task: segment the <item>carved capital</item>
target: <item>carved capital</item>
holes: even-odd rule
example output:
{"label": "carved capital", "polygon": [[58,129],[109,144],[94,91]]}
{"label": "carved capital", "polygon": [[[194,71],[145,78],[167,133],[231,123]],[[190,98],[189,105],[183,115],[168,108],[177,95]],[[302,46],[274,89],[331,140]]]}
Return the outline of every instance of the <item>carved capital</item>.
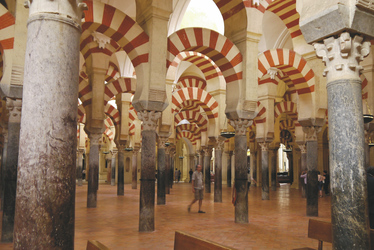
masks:
{"label": "carved capital", "polygon": [[238,136],[245,135],[248,127],[252,125],[253,121],[254,120],[241,119],[237,119],[239,120],[230,120],[230,125],[234,127],[235,129],[235,135]]}
{"label": "carved capital", "polygon": [[93,39],[98,45],[100,49],[105,49],[105,45],[110,43],[111,38],[110,38],[103,34],[95,31],[92,33]]}
{"label": "carved capital", "polygon": [[77,149],[78,156],[79,158],[83,157],[83,155],[85,150],[81,148],[79,149]]}
{"label": "carved capital", "polygon": [[157,122],[158,120],[161,116],[161,112],[154,111],[150,111],[142,110],[144,111],[137,112],[138,117],[143,123],[143,131],[146,130],[155,131],[157,127]]}
{"label": "carved capital", "polygon": [[134,147],[132,153],[133,151],[133,155],[137,155],[139,153],[140,149],[140,147]]}
{"label": "carved capital", "polygon": [[7,108],[9,111],[9,122],[16,123],[20,123],[21,121],[22,99],[16,99],[6,98],[6,104]]}
{"label": "carved capital", "polygon": [[165,145],[168,139],[168,137],[160,137],[159,135],[158,140],[158,148],[166,148],[166,145]]}
{"label": "carved capital", "polygon": [[224,145],[226,138],[222,137],[223,136],[218,136],[215,141],[215,150],[220,150],[221,152],[224,148]]}
{"label": "carved capital", "polygon": [[259,142],[259,144],[261,148],[262,151],[268,151],[269,149],[269,143],[267,142]]}
{"label": "carved capital", "polygon": [[210,147],[203,147],[202,151],[204,152],[204,156],[211,156],[212,152],[212,148]]}
{"label": "carved capital", "polygon": [[117,146],[118,152],[125,152],[126,146],[126,144],[118,144]]}
{"label": "carved capital", "polygon": [[271,69],[270,67],[267,71],[268,76],[269,75],[271,79],[275,79],[275,77],[278,73],[278,69],[276,68],[271,67]]}
{"label": "carved capital", "polygon": [[4,144],[7,143],[8,143],[8,129],[4,127],[3,126],[2,133],[4,140]]}
{"label": "carved capital", "polygon": [[326,68],[322,74],[327,77],[328,82],[332,81],[336,79],[353,79],[351,78],[360,79],[359,75],[363,67],[359,65],[363,58],[369,54],[371,45],[370,41],[364,41],[362,37],[357,35],[352,38],[350,33],[344,32],[338,38],[330,37],[324,40],[324,44],[320,43],[315,43],[314,46],[317,56],[320,57],[325,64]]}
{"label": "carved capital", "polygon": [[316,141],[317,139],[317,135],[321,130],[322,127],[318,126],[311,126],[307,127],[302,127],[304,134],[305,132],[306,140],[309,141]]}
{"label": "carved capital", "polygon": [[305,143],[302,143],[298,144],[298,145],[300,149],[301,154],[305,154],[306,152],[306,144]]}
{"label": "carved capital", "polygon": [[112,158],[115,158],[118,152],[118,149],[113,149],[111,150]]}
{"label": "carved capital", "polygon": [[90,141],[90,144],[93,145],[100,145],[100,141],[102,137],[102,134],[100,133],[90,133],[88,137],[89,137]]}

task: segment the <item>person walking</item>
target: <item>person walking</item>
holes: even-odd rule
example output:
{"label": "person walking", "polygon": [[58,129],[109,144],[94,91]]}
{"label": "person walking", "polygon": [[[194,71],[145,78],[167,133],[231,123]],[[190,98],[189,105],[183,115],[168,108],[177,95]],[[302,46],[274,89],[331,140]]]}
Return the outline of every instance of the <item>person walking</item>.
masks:
{"label": "person walking", "polygon": [[198,213],[205,213],[205,212],[201,210],[203,197],[204,193],[203,178],[202,170],[202,166],[201,165],[197,165],[196,171],[193,173],[192,178],[192,191],[194,194],[194,198],[190,204],[188,206],[188,212],[190,212],[191,208],[192,205],[197,201],[199,201],[199,208]]}

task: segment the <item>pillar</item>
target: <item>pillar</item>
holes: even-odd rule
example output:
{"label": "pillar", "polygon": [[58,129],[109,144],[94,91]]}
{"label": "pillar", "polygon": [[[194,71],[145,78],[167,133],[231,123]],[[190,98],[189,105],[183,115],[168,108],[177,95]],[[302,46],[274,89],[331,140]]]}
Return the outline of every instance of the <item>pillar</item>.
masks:
{"label": "pillar", "polygon": [[118,172],[117,181],[117,196],[124,196],[124,173],[125,155],[125,144],[120,144],[117,146],[118,150],[118,168],[117,174]]}
{"label": "pillar", "polygon": [[254,150],[253,155],[251,152],[252,157],[250,158],[253,159],[253,166],[251,166],[252,171],[252,175],[253,179],[254,179],[257,181],[257,185],[256,183],[252,184],[257,187],[258,185],[259,187],[259,182],[257,174],[257,161],[258,163],[257,158],[259,157],[259,153],[258,155],[257,150]]}
{"label": "pillar", "polygon": [[165,161],[165,190],[166,194],[170,194],[170,188],[171,186],[170,181],[171,183],[170,177],[171,159],[171,152],[172,148],[173,147],[169,146],[166,148]]}
{"label": "pillar", "polygon": [[166,197],[165,192],[166,194],[165,179],[166,181],[165,174],[165,167],[166,163],[165,160],[166,156],[165,151],[165,144],[168,139],[168,137],[160,137],[159,135],[158,140],[158,144],[157,150],[158,148],[157,157],[158,164],[157,171],[157,205],[165,205],[166,203]]}
{"label": "pillar", "polygon": [[98,186],[99,164],[100,141],[101,137],[102,139],[102,134],[98,133],[90,133],[88,136],[90,140],[90,147],[88,175],[88,180],[87,207],[90,208],[95,208],[97,204],[97,194]]}
{"label": "pillar", "polygon": [[364,154],[364,131],[361,86],[359,73],[362,68],[359,64],[370,51],[370,41],[363,41],[362,37],[352,35],[344,31],[338,38],[330,37],[324,40],[324,44],[320,43],[315,44],[316,53],[326,64],[325,74],[327,78],[327,86],[329,121],[329,137],[331,185],[331,206],[333,249],[370,249],[370,239],[367,196],[366,176]]}
{"label": "pillar", "polygon": [[222,153],[224,146],[225,140],[226,138],[220,136],[216,139],[215,154],[215,167],[214,186],[214,202],[222,202]]}
{"label": "pillar", "polygon": [[81,186],[82,186],[82,177],[83,163],[83,159],[84,149],[78,149],[77,162],[77,176],[78,184],[76,185]]}
{"label": "pillar", "polygon": [[269,200],[269,148],[268,150],[269,143],[267,142],[262,142],[258,144],[261,146],[262,157],[261,159],[262,179],[262,200]]}
{"label": "pillar", "polygon": [[276,182],[277,174],[277,167],[276,163],[277,159],[277,154],[278,148],[276,148],[271,150],[271,155],[269,159],[270,159],[271,175],[271,189],[272,191],[276,191],[276,186],[277,186]]}
{"label": "pillar", "polygon": [[137,189],[137,158],[140,148],[138,147],[134,147],[133,151],[132,160],[132,189]]}
{"label": "pillar", "polygon": [[[27,249],[31,246],[36,249],[74,249],[74,224],[76,163],[77,129],[76,117],[78,104],[77,100],[79,69],[79,45],[81,32],[80,23],[82,16],[82,9],[87,5],[73,1],[62,1],[54,2],[42,0],[27,1],[30,8],[28,23],[28,38],[26,51],[23,96],[23,100],[18,169],[18,183],[16,199],[16,206],[14,236],[14,249]],[[9,144],[11,141],[11,132],[9,132]]]}
{"label": "pillar", "polygon": [[5,185],[4,183],[5,179],[4,177],[6,162],[7,151],[8,139],[8,131],[6,127],[4,125],[2,132],[4,140],[2,155],[1,170],[1,211],[3,211],[4,203],[4,189]]}
{"label": "pillar", "polygon": [[311,127],[303,127],[303,131],[305,132],[306,140],[306,147],[307,155],[306,153],[307,173],[307,178],[306,199],[307,199],[306,214],[308,216],[318,216],[318,175],[317,171],[318,165],[318,149],[317,134],[320,130],[320,127],[309,126]]}
{"label": "pillar", "polygon": [[208,147],[204,147],[204,169],[205,187],[205,193],[211,193],[211,180],[210,169],[210,165],[211,155],[212,149]]}
{"label": "pillar", "polygon": [[231,168],[232,152],[233,151],[228,151],[227,154],[228,155],[227,160],[227,187],[231,187],[232,186],[231,183],[231,177],[232,179],[231,172],[232,171]]}
{"label": "pillar", "polygon": [[17,174],[19,146],[20,131],[21,113],[22,102],[20,99],[16,100],[10,98],[6,98],[7,109],[9,110],[8,133],[8,140],[6,162],[4,166],[4,203],[2,225],[2,233],[1,242],[13,242],[13,234],[14,224],[16,195],[17,179]]}
{"label": "pillar", "polygon": [[169,187],[172,188],[174,181],[174,166],[175,162],[176,148],[174,144],[172,147],[171,145],[170,153],[169,176]]}
{"label": "pillar", "polygon": [[155,156],[156,144],[156,133],[157,121],[161,116],[161,112],[149,111],[144,111],[137,112],[139,119],[143,121],[142,139],[141,160],[141,173],[140,196],[139,229],[140,232],[145,232],[154,231],[154,214],[155,192],[155,162],[156,154]]}
{"label": "pillar", "polygon": [[[301,176],[302,171],[307,171],[307,161],[306,144],[304,143],[303,143],[298,144],[298,145],[300,149],[301,154],[300,163],[300,170],[299,172]],[[299,183],[302,195],[302,198],[306,198],[306,186],[303,178],[300,178],[300,176],[299,176],[300,180]]]}
{"label": "pillar", "polygon": [[204,151],[202,148],[199,152],[199,159],[198,164],[202,166],[203,168],[204,164]]}
{"label": "pillar", "polygon": [[237,120],[230,120],[230,124],[235,128],[235,187],[237,194],[236,204],[235,209],[235,223],[248,223],[248,203],[247,180],[247,141],[246,132],[248,127],[252,124],[252,120],[239,119]]}
{"label": "pillar", "polygon": [[367,169],[370,165],[370,146],[369,148],[370,137],[369,124],[365,124],[364,127],[364,137],[365,141],[364,146],[364,151],[365,159],[364,168]]}
{"label": "pillar", "polygon": [[111,186],[115,186],[116,169],[116,156],[118,152],[118,150],[114,150],[113,148],[112,152],[111,167]]}

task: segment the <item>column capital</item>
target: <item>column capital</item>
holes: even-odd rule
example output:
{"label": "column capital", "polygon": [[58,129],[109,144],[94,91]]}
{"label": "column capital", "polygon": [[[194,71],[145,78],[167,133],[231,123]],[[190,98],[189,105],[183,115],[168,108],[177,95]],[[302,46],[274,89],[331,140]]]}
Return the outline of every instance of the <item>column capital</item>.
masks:
{"label": "column capital", "polygon": [[165,145],[168,139],[168,137],[163,137],[159,136],[158,139],[158,145],[157,143],[158,148],[164,148],[165,150],[166,146],[167,145]]}
{"label": "column capital", "polygon": [[2,133],[4,140],[4,144],[7,143],[8,143],[8,129],[5,127],[2,128]]}
{"label": "column capital", "polygon": [[223,136],[218,136],[215,140],[215,150],[221,150],[221,152],[224,148],[224,145],[226,138],[222,137]]}
{"label": "column capital", "polygon": [[345,32],[340,34],[339,38],[331,37],[324,39],[324,43],[315,43],[314,46],[317,56],[320,57],[325,64],[326,68],[323,73],[324,76],[327,77],[327,81],[330,82],[339,79],[355,79],[360,80],[359,76],[360,72],[363,68],[359,64],[363,59],[365,57],[369,54],[371,45],[370,41],[364,41],[363,37],[357,35],[352,38],[353,35],[347,32]]}
{"label": "column capital", "polygon": [[90,140],[90,143],[93,145],[100,145],[100,141],[102,137],[102,134],[100,133],[90,133],[88,136]]}
{"label": "column capital", "polygon": [[268,151],[269,149],[269,143],[265,141],[266,142],[259,142],[259,144],[261,148],[262,151]]}
{"label": "column capital", "polygon": [[115,157],[118,152],[118,149],[113,149],[111,150],[112,158]]}
{"label": "column capital", "polygon": [[306,144],[304,143],[297,143],[299,148],[300,148],[301,154],[305,154],[306,152]]}
{"label": "column capital", "polygon": [[204,156],[211,156],[212,150],[212,148],[210,147],[203,147],[202,150],[204,152]]}
{"label": "column capital", "polygon": [[137,112],[138,117],[143,123],[143,131],[148,130],[155,131],[157,127],[158,123],[157,125],[158,120],[161,116],[161,112],[156,111],[152,111],[142,110],[144,111]]}
{"label": "column capital", "polygon": [[6,106],[9,111],[9,122],[16,123],[20,123],[21,121],[22,99],[18,99],[6,98]]}
{"label": "column capital", "polygon": [[238,119],[236,120],[230,120],[230,125],[234,127],[235,129],[235,135],[237,136],[246,135],[247,128],[252,125],[253,121],[254,120],[242,119]]}
{"label": "column capital", "polygon": [[302,127],[303,132],[305,133],[306,141],[317,141],[317,134],[321,131],[322,127],[320,126],[310,126],[306,127]]}
{"label": "column capital", "polygon": [[133,150],[133,155],[137,155],[139,152],[140,151],[140,147],[134,147]]}
{"label": "column capital", "polygon": [[80,149],[77,149],[78,156],[81,157],[83,156],[85,150],[82,148],[78,148]]}
{"label": "column capital", "polygon": [[118,144],[117,146],[118,152],[122,152],[121,153],[125,152],[126,144]]}

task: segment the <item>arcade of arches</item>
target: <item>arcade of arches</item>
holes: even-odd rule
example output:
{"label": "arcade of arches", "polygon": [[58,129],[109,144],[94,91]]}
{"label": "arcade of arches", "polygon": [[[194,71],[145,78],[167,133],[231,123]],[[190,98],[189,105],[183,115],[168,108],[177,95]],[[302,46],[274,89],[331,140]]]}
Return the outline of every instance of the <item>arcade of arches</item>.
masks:
{"label": "arcade of arches", "polygon": [[[154,231],[155,206],[167,204],[175,168],[181,171],[181,182],[189,182],[189,170],[199,163],[204,166],[205,192],[214,193],[214,202],[222,202],[222,186],[236,187],[238,200],[233,215],[236,223],[248,223],[248,194],[246,190],[248,171],[262,189],[262,200],[270,200],[269,190],[277,190],[277,172],[285,168],[275,159],[281,146],[286,152],[288,175],[292,182],[291,188],[302,189],[306,199],[306,216],[318,216],[317,171],[327,170],[331,176],[333,247],[337,249],[369,249],[370,241],[365,168],[374,163],[370,151],[374,129],[370,122],[364,123],[363,114],[371,115],[374,108],[374,68],[370,42],[374,36],[374,0],[258,0],[209,0],[224,25],[224,33],[204,27],[181,27],[184,15],[188,16],[189,0],[28,0],[0,0],[0,68],[2,152],[1,165],[2,242],[13,242],[16,249],[24,249],[30,246],[40,249],[70,249],[74,247],[74,215],[75,185],[88,184],[87,208],[96,209],[99,183],[107,182],[117,187],[117,196],[124,195],[124,184],[131,184],[132,189],[140,189],[139,232]],[[298,178],[303,170],[308,173],[306,190]],[[211,172],[215,174],[212,186]]]}

